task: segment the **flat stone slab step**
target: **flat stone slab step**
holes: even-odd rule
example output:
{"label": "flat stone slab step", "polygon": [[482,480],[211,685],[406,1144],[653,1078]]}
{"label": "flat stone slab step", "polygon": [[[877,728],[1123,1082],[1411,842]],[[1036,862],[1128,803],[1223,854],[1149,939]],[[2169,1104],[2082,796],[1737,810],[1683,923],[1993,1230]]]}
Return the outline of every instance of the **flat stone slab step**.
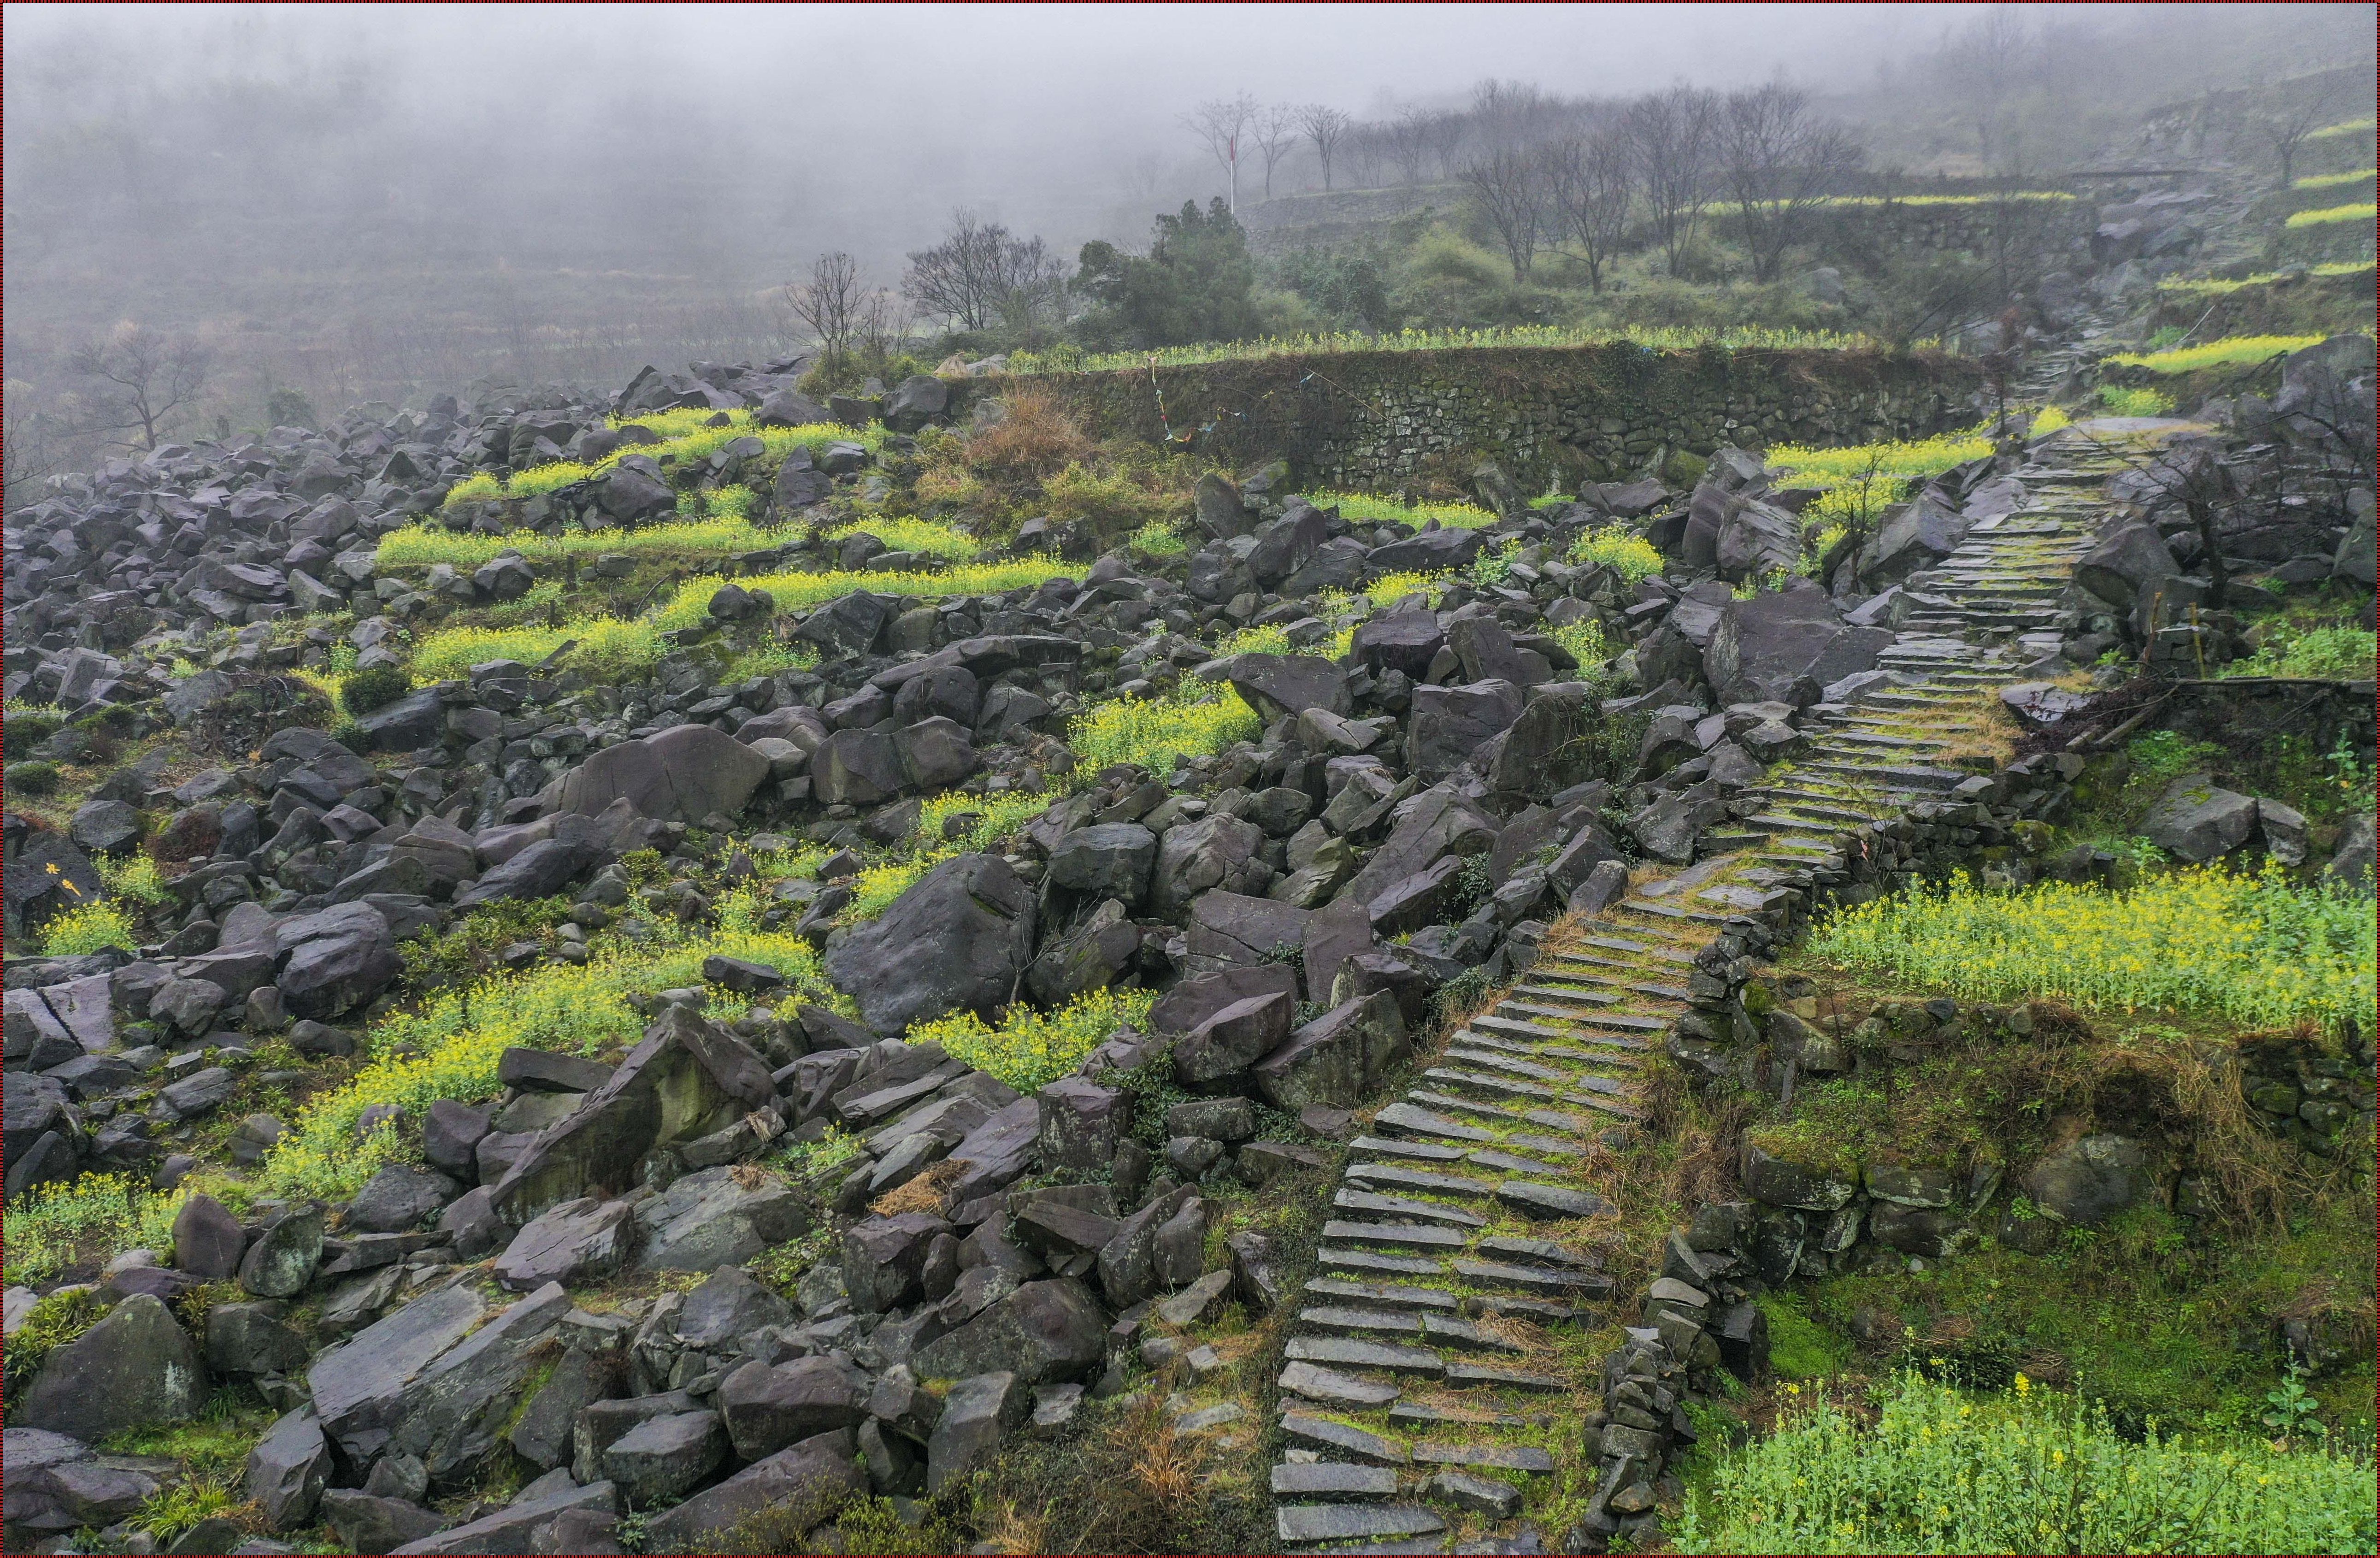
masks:
{"label": "flat stone slab step", "polygon": [[1286,1363],[1277,1381],[1281,1389],[1318,1404],[1362,1409],[1376,1407],[1396,1401],[1402,1394],[1396,1386],[1347,1375],[1304,1360]]}
{"label": "flat stone slab step", "polygon": [[[1415,1162],[1452,1163],[1463,1162],[1468,1155],[1463,1148],[1426,1141],[1379,1138],[1366,1135],[1356,1138],[1349,1144],[1351,1152]],[[1349,1174],[1352,1178],[1355,1171],[1351,1167]]]}
{"label": "flat stone slab step", "polygon": [[1274,1466],[1270,1472],[1270,1488],[1276,1498],[1327,1499],[1353,1499],[1391,1497],[1398,1491],[1398,1474],[1390,1467],[1332,1462],[1284,1463]]}
{"label": "flat stone slab step", "polygon": [[1726,917],[1660,903],[1638,897],[1633,897],[1622,901],[1620,907],[1626,910],[1675,921],[1723,925]]}
{"label": "flat stone slab step", "polygon": [[1465,1248],[1469,1242],[1467,1235],[1450,1228],[1419,1224],[1335,1220],[1327,1221],[1322,1238],[1359,1245],[1401,1246],[1451,1249]]}
{"label": "flat stone slab step", "polygon": [[1332,1205],[1339,1210],[1393,1219],[1416,1219],[1427,1223],[1473,1228],[1487,1227],[1488,1220],[1472,1212],[1438,1203],[1342,1188],[1335,1193]]}
{"label": "flat stone slab step", "polygon": [[1572,1087],[1585,1091],[1549,1088],[1531,1082],[1446,1067],[1431,1067],[1423,1073],[1424,1078],[1434,1082],[1462,1085],[1501,1095],[1597,1108],[1606,1107],[1608,1101],[1592,1096],[1596,1093],[1624,1094],[1630,1090],[1619,1082],[1585,1075],[1571,1079]]}
{"label": "flat stone slab step", "polygon": [[1512,1414],[1447,1406],[1417,1402],[1400,1402],[1389,1410],[1390,1421],[1402,1423],[1458,1424],[1472,1427],[1494,1427],[1518,1429],[1542,1429],[1553,1426],[1554,1418],[1544,1416],[1530,1418]]}
{"label": "flat stone slab step", "polygon": [[[1281,1429],[1289,1437],[1326,1446],[1366,1463],[1388,1467],[1411,1465],[1411,1455],[1403,1443],[1328,1418],[1293,1411],[1282,1414]],[[1300,1338],[1292,1338],[1290,1345],[1293,1346]]]}
{"label": "flat stone slab step", "polygon": [[1390,1187],[1417,1191],[1491,1199],[1497,1189],[1493,1183],[1392,1164],[1363,1163],[1351,1164],[1344,1177],[1373,1187]]}
{"label": "flat stone slab step", "polygon": [[1556,1084],[1568,1080],[1572,1074],[1567,1070],[1475,1045],[1451,1045],[1442,1058],[1548,1084]]}
{"label": "flat stone slab step", "polygon": [[1444,1260],[1427,1258],[1385,1254],[1372,1249],[1323,1247],[1318,1249],[1318,1263],[1329,1270],[1406,1276],[1443,1277],[1447,1270]]}
{"label": "flat stone slab step", "polygon": [[1419,1505],[1335,1503],[1278,1505],[1276,1511],[1277,1538],[1285,1544],[1305,1544],[1369,1538],[1414,1537],[1441,1532],[1446,1529],[1445,1520],[1430,1510]]}
{"label": "flat stone slab step", "polygon": [[1483,1117],[1538,1125],[1583,1137],[1598,1128],[1594,1122],[1576,1116],[1543,1110],[1518,1110],[1434,1091],[1415,1091],[1413,1098],[1439,1108],[1461,1111]]}
{"label": "flat stone slab step", "polygon": [[1524,1180],[1507,1181],[1497,1192],[1497,1200],[1528,1216],[1548,1219],[1616,1215],[1619,1209],[1594,1192]]}
{"label": "flat stone slab step", "polygon": [[1453,1264],[1455,1274],[1475,1284],[1496,1284],[1540,1293],[1572,1295],[1594,1300],[1608,1297],[1612,1288],[1607,1277],[1582,1272],[1565,1272],[1541,1267],[1493,1261],[1457,1260]]}
{"label": "flat stone slab step", "polygon": [[1460,1311],[1459,1296],[1439,1289],[1393,1284],[1360,1283],[1318,1277],[1306,1279],[1302,1290],[1309,1296],[1404,1308],[1429,1309],[1452,1314]]}
{"label": "flat stone slab step", "polygon": [[1601,1271],[1601,1262],[1594,1254],[1549,1240],[1525,1235],[1488,1235],[1480,1240],[1477,1247],[1482,1252],[1590,1272]]}
{"label": "flat stone slab step", "polygon": [[1577,1323],[1589,1318],[1589,1311],[1568,1305],[1537,1298],[1494,1294],[1483,1294],[1465,1297],[1463,1310],[1467,1315],[1491,1317],[1513,1316],[1541,1326]]}
{"label": "flat stone slab step", "polygon": [[[1482,1149],[1467,1154],[1469,1162],[1478,1167],[1527,1175],[1556,1175],[1562,1172],[1560,1165],[1545,1162],[1500,1150]],[[1577,1155],[1574,1151],[1565,1149],[1567,1155]]]}
{"label": "flat stone slab step", "polygon": [[1459,1466],[1541,1475],[1553,1473],[1558,1466],[1550,1453],[1538,1446],[1487,1443],[1450,1443],[1424,1442],[1410,1447],[1414,1463]]}
{"label": "flat stone slab step", "polygon": [[1394,1374],[1412,1374],[1435,1378],[1443,1375],[1448,1366],[1436,1353],[1415,1347],[1330,1336],[1294,1335],[1285,1343],[1284,1355],[1287,1359],[1349,1369],[1369,1369]]}
{"label": "flat stone slab step", "polygon": [[1572,1394],[1576,1388],[1566,1379],[1530,1371],[1471,1364],[1448,1364],[1443,1382],[1450,1388],[1484,1388],[1560,1394]]}
{"label": "flat stone slab step", "polygon": [[1384,1107],[1374,1116],[1374,1127],[1437,1137],[1443,1139],[1486,1144],[1499,1139],[1495,1133],[1477,1126],[1464,1125],[1445,1115],[1424,1109],[1410,1102],[1401,1101]]}

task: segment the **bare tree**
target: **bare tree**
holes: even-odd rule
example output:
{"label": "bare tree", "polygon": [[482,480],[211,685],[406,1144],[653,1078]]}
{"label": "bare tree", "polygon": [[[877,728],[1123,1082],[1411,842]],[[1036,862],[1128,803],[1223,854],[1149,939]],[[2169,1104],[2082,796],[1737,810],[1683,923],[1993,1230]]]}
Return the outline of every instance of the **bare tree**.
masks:
{"label": "bare tree", "polygon": [[909,267],[900,283],[904,294],[922,307],[971,332],[986,329],[996,318],[1005,282],[1006,251],[1014,241],[1003,225],[982,222],[964,209],[954,212],[950,231],[939,245],[908,254]]}
{"label": "bare tree", "polygon": [[1440,111],[1426,115],[1419,123],[1423,147],[1433,162],[1440,178],[1454,177],[1458,173],[1458,159],[1471,129],[1466,115],[1453,111]]}
{"label": "bare tree", "polygon": [[2017,87],[2034,46],[2023,18],[2013,5],[2000,4],[1972,22],[1954,39],[1947,41],[1936,62],[1944,84],[1955,101],[1963,99],[1976,135],[1979,158],[1986,167],[1997,167],[2015,152],[2020,122],[2015,102]]}
{"label": "bare tree", "polygon": [[1530,271],[1538,233],[1547,213],[1547,184],[1541,161],[1534,151],[1517,148],[1500,148],[1462,165],[1458,175],[1504,245],[1516,283],[1525,280]]}
{"label": "bare tree", "polygon": [[1675,274],[1710,191],[1710,145],[1717,111],[1716,93],[1681,84],[1632,102],[1622,116],[1640,187],[1645,194],[1654,232],[1663,248],[1669,270]]}
{"label": "bare tree", "polygon": [[1295,146],[1302,134],[1298,108],[1288,104],[1269,104],[1259,107],[1250,120],[1246,134],[1262,154],[1264,165],[1264,199],[1269,201],[1271,197],[1274,170],[1280,159]]}
{"label": "bare tree", "polygon": [[856,355],[871,368],[882,366],[908,347],[913,316],[901,296],[890,288],[879,286],[864,294],[853,314],[852,339]]}
{"label": "bare tree", "polygon": [[42,482],[62,466],[64,454],[54,435],[56,431],[53,416],[37,407],[33,386],[21,380],[6,383],[5,398],[0,400],[0,413],[5,413],[5,427],[0,427],[0,487],[5,489],[0,506],[11,514],[33,500]]}
{"label": "bare tree", "polygon": [[786,304],[820,347],[827,367],[839,367],[849,354],[864,298],[855,259],[846,252],[835,251],[820,255],[814,263],[808,282],[789,285],[785,291]]}
{"label": "bare tree", "polygon": [[2335,97],[2326,85],[2311,91],[2296,103],[2259,114],[2252,122],[2253,132],[2260,142],[2270,150],[2277,165],[2280,189],[2288,189],[2293,181],[2294,162],[2307,139],[2328,121],[2335,110]]}
{"label": "bare tree", "polygon": [[1548,218],[1559,234],[1575,239],[1587,266],[1591,291],[1601,292],[1603,267],[1616,255],[1625,234],[1635,187],[1627,139],[1617,128],[1608,127],[1593,133],[1549,143],[1540,152],[1548,206]]}
{"label": "bare tree", "polygon": [[1231,99],[1209,100],[1197,105],[1182,122],[1197,136],[1231,180],[1232,210],[1236,211],[1236,160],[1238,145],[1257,112],[1257,103],[1251,94],[1243,90]]}
{"label": "bare tree", "polygon": [[1298,127],[1314,146],[1324,176],[1326,191],[1331,188],[1334,159],[1351,127],[1351,116],[1343,111],[1325,104],[1306,104],[1295,111]]}
{"label": "bare tree", "polygon": [[1416,107],[1407,107],[1381,128],[1385,148],[1409,185],[1421,183],[1429,149],[1429,111]]}
{"label": "bare tree", "polygon": [[1776,83],[1730,93],[1716,119],[1717,159],[1738,211],[1743,238],[1758,282],[1775,281],[1788,246],[1796,239],[1809,210],[1864,160],[1862,149],[1844,127],[1813,114],[1806,92],[1796,87]]}
{"label": "bare tree", "polygon": [[193,338],[170,336],[127,322],[106,339],[87,343],[70,353],[69,368],[92,384],[83,399],[85,430],[119,437],[129,445],[151,451],[204,390],[211,353]]}

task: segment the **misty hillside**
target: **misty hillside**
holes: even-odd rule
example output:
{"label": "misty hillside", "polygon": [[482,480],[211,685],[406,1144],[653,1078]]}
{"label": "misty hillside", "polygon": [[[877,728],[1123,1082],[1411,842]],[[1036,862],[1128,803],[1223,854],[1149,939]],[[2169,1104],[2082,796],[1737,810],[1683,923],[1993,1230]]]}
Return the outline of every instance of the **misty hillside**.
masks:
{"label": "misty hillside", "polygon": [[2373,1552],[2378,1541],[2375,924],[2375,149],[2370,7],[12,8],[6,45],[6,426],[0,459],[0,1551],[54,1554]]}

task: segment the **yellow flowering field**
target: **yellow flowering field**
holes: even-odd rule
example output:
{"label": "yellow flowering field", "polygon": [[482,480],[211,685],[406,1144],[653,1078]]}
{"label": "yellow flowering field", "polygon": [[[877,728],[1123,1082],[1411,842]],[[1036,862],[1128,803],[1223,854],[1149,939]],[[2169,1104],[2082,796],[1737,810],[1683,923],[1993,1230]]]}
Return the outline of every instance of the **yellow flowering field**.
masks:
{"label": "yellow flowering field", "polygon": [[1256,740],[1262,733],[1262,721],[1235,690],[1184,676],[1172,692],[1155,699],[1120,698],[1095,707],[1075,721],[1068,739],[1087,772],[1119,763],[1137,763],[1159,774],[1172,770],[1175,755],[1207,755],[1240,740]]}
{"label": "yellow flowering field", "polygon": [[2331,1025],[2354,1015],[2368,1022],[2374,1002],[2374,925],[2368,900],[2292,884],[2274,867],[2255,876],[2202,868],[2178,870],[2121,891],[2049,882],[2013,891],[1978,889],[1965,879],[1947,888],[1923,888],[1837,913],[1817,927],[1810,944],[1812,955],[1854,969],[1883,971],[1923,981],[1944,993],[1977,999],[2057,998],[2085,1006],[2209,1011],[2258,1026],[2288,1026],[2306,1019]]}
{"label": "yellow flowering field", "polygon": [[938,1041],[951,1055],[994,1076],[1011,1087],[1028,1094],[1071,1072],[1082,1058],[1122,1027],[1139,1027],[1155,999],[1152,991],[1110,989],[1087,993],[1055,1013],[1042,1014],[1022,1004],[1008,1009],[995,1027],[970,1011],[912,1026],[906,1036],[911,1042]]}

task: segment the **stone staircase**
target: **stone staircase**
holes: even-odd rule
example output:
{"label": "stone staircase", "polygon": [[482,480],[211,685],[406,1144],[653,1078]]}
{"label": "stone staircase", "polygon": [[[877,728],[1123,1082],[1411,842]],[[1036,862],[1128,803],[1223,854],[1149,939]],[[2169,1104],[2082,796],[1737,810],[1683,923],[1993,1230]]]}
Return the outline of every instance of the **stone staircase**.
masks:
{"label": "stone staircase", "polygon": [[1282,1545],[1354,1552],[1531,1552],[1553,1550],[1564,1536],[1539,1514],[1560,1493],[1583,1493],[1579,1420],[1599,1386],[1587,1335],[1634,1320],[1637,1294],[1614,1292],[1598,1243],[1597,1224],[1616,1211],[1598,1190],[1609,1133],[1641,1119],[1639,1078],[1688,998],[1694,955],[1728,923],[1841,870],[1845,832],[1927,799],[1943,799],[1996,766],[1994,691],[2057,643],[2053,605],[2075,558],[2090,546],[2100,482],[2123,464],[2119,445],[2151,442],[2152,432],[2058,435],[2017,476],[2024,496],[2010,514],[1979,522],[1959,550],[1912,587],[1923,599],[1883,661],[1910,683],[1858,706],[1817,710],[1807,754],[1773,771],[1752,815],[1703,836],[1695,865],[1645,879],[1601,917],[1560,923],[1524,979],[1461,1027],[1402,1098],[1380,1109],[1353,1147],[1295,1321],[1279,1382],[1284,1458],[1270,1472]]}

